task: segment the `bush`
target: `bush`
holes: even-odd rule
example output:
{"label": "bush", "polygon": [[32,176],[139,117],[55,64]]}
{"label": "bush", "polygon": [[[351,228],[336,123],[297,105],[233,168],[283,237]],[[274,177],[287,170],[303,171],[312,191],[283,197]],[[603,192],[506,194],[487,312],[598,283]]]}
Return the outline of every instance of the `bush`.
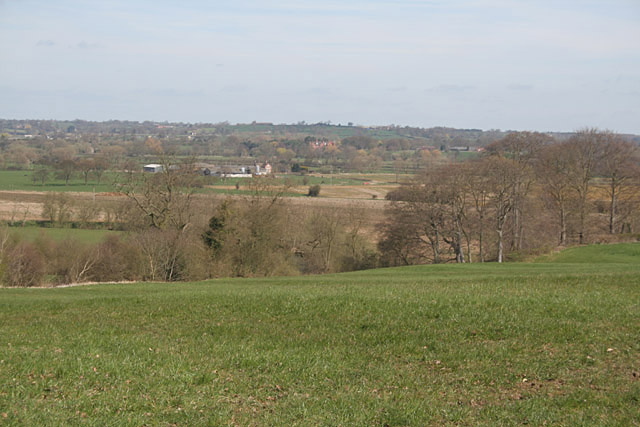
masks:
{"label": "bush", "polygon": [[318,197],[321,189],[321,186],[317,184],[309,187],[308,194],[309,197]]}
{"label": "bush", "polygon": [[71,219],[71,208],[73,204],[73,200],[67,193],[61,193],[49,192],[46,193],[43,205],[43,215],[49,220],[52,225],[56,224],[61,227]]}
{"label": "bush", "polygon": [[98,245],[97,250],[99,256],[91,272],[91,279],[97,281],[108,281],[139,280],[142,276],[142,265],[143,261],[138,251],[133,245],[117,236],[113,235],[106,237],[104,241]]}
{"label": "bush", "polygon": [[50,263],[50,274],[56,275],[56,282],[60,284],[79,283],[88,281],[92,274],[92,271],[99,260],[99,253],[96,245],[86,244],[74,239],[67,239],[56,244],[56,250],[52,257],[48,258]]}
{"label": "bush", "polygon": [[14,286],[29,287],[41,285],[45,275],[45,263],[42,255],[33,244],[26,242],[20,242],[8,253],[6,268],[6,281],[9,286]]}

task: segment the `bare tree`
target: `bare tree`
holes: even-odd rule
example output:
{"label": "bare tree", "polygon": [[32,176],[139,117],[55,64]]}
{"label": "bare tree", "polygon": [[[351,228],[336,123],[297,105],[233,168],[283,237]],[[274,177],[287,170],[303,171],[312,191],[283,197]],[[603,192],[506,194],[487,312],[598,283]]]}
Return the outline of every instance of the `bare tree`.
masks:
{"label": "bare tree", "polygon": [[639,161],[638,148],[633,144],[612,133],[603,133],[604,138],[601,156],[598,169],[599,174],[608,181],[606,187],[609,203],[609,217],[608,230],[610,234],[614,234],[616,231],[618,216],[618,206],[621,200],[624,202],[632,198],[634,190],[637,190],[637,186],[632,181],[633,177],[638,175],[639,170],[638,165]]}
{"label": "bare tree", "polygon": [[140,170],[136,172],[131,171],[123,175],[118,187],[129,199],[133,201],[138,210],[146,219],[149,226],[158,229],[183,229],[189,225],[191,212],[190,208],[194,189],[194,185],[197,175],[194,169],[192,160],[180,162],[174,157],[162,154],[160,160],[162,171],[155,173],[145,173]]}
{"label": "bare tree", "polygon": [[[442,166],[433,171],[437,174],[435,178],[439,183],[441,194],[440,200],[444,206],[447,213],[446,231],[443,237],[444,242],[450,246],[454,254],[455,260],[457,263],[471,262],[470,237],[466,229],[467,215],[467,202],[468,196],[466,179],[464,177],[464,165],[457,163],[450,163]],[[467,257],[465,257],[463,246],[463,237],[466,242],[467,250]]]}
{"label": "bare tree", "polygon": [[487,149],[490,153],[500,155],[508,158],[515,162],[519,167],[518,172],[514,177],[512,189],[512,200],[513,204],[511,212],[513,217],[512,226],[512,234],[511,249],[521,250],[523,246],[524,230],[523,216],[524,202],[531,188],[535,178],[533,167],[542,149],[546,146],[554,142],[553,138],[549,135],[537,132],[512,132],[503,138],[489,145]]}
{"label": "bare tree", "polygon": [[509,215],[514,207],[514,198],[513,187],[519,173],[519,167],[513,160],[497,156],[491,156],[487,160],[489,182],[491,186],[491,195],[490,202],[493,208],[495,219],[496,231],[498,240],[497,259],[499,263],[503,262],[504,254],[504,232],[507,219]]}
{"label": "bare tree", "polygon": [[579,131],[562,145],[569,155],[568,171],[569,184],[574,191],[577,197],[577,207],[579,220],[578,225],[578,231],[579,243],[583,244],[585,240],[586,226],[586,222],[588,210],[588,194],[590,189],[591,183],[604,141],[607,137],[608,132],[602,132],[596,129],[585,129]]}
{"label": "bare tree", "polygon": [[542,193],[548,195],[554,207],[557,211],[558,224],[559,228],[559,244],[564,246],[567,242],[567,222],[569,210],[573,195],[569,174],[571,159],[571,153],[565,149],[564,145],[552,145],[545,148],[541,154],[536,167],[538,178],[542,185],[541,188]]}
{"label": "bare tree", "polygon": [[78,171],[80,171],[84,179],[84,183],[87,184],[90,173],[95,169],[95,161],[89,157],[84,159],[80,159],[76,161],[76,167]]}
{"label": "bare tree", "polygon": [[344,253],[342,259],[341,271],[346,271],[359,270],[367,268],[371,268],[375,265],[376,259],[374,254],[371,250],[364,235],[364,230],[366,222],[370,220],[367,209],[363,205],[355,204],[347,208],[345,217],[344,234],[344,239],[343,243],[344,249]]}
{"label": "bare tree", "polygon": [[[173,281],[181,279],[184,270],[180,265],[186,246],[187,234],[192,218],[191,206],[195,183],[198,178],[192,159],[180,161],[174,156],[166,154],[153,140],[147,140],[148,145],[156,150],[162,170],[155,173],[145,173],[139,168],[135,171],[133,165],[129,166],[118,185],[121,191],[128,197],[143,220],[134,238],[147,261],[145,279]],[[136,223],[135,218],[131,224]]]}
{"label": "bare tree", "polygon": [[60,227],[64,226],[71,218],[73,199],[68,194],[61,192],[46,192],[43,205],[43,214],[52,224],[56,223]]}
{"label": "bare tree", "polygon": [[427,260],[427,256],[424,247],[425,246],[413,211],[409,209],[410,203],[400,200],[394,200],[386,210],[387,220],[380,225],[381,231],[381,237],[378,242],[378,248],[381,254],[383,264],[388,265],[408,265],[420,263]]}
{"label": "bare tree", "polygon": [[49,169],[45,166],[41,165],[42,166],[39,166],[33,171],[32,176],[32,180],[34,183],[39,182],[43,186],[48,178],[50,174],[50,173]]}
{"label": "bare tree", "polygon": [[109,158],[106,154],[101,153],[94,158],[93,172],[97,180],[97,184],[99,185],[105,172],[110,168],[112,164]]}
{"label": "bare tree", "polygon": [[485,224],[490,206],[491,188],[491,183],[489,177],[489,172],[486,161],[476,161],[467,164],[465,171],[466,183],[468,190],[471,203],[471,211],[475,213],[477,221],[475,232],[478,239],[479,256],[480,262],[485,262],[485,256],[484,248],[485,244]]}
{"label": "bare tree", "polygon": [[455,262],[465,262],[463,242],[467,242],[467,259],[470,253],[470,237],[466,228],[467,195],[464,179],[461,173],[460,165],[448,164],[425,171],[410,185],[404,186],[388,195],[388,199],[392,199],[392,205],[388,212],[390,221],[384,226],[383,239],[380,246],[381,250],[394,252],[404,263],[415,263],[426,257],[436,264],[448,260],[444,257],[447,246],[452,251]]}
{"label": "bare tree", "polygon": [[72,239],[67,239],[57,244],[53,255],[53,259],[55,274],[62,283],[79,283],[88,280],[94,267],[100,258],[99,246],[94,246],[83,244],[76,240]]}
{"label": "bare tree", "polygon": [[77,168],[77,163],[72,159],[63,159],[53,165],[57,172],[56,177],[65,181],[65,186],[67,186],[70,180],[73,176]]}
{"label": "bare tree", "polygon": [[339,240],[339,233],[342,228],[343,224],[341,213],[336,209],[331,209],[313,213],[306,226],[307,236],[307,240],[305,246],[308,250],[308,256],[318,256],[321,261],[321,272],[329,272],[333,270],[333,261]]}
{"label": "bare tree", "polygon": [[31,287],[40,285],[44,278],[46,271],[45,262],[42,255],[35,246],[34,244],[26,242],[20,242],[11,249],[8,254],[6,264],[6,281],[9,286]]}

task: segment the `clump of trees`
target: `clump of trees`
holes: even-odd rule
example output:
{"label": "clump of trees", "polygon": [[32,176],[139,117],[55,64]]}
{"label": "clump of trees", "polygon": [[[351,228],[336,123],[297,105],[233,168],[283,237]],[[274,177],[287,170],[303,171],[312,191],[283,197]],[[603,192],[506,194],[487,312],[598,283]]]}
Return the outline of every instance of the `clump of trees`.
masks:
{"label": "clump of trees", "polygon": [[385,265],[397,265],[423,263],[490,261],[502,262],[506,255],[534,251],[575,242],[580,244],[595,241],[605,233],[612,235],[631,232],[637,229],[639,219],[637,213],[640,206],[640,179],[638,149],[636,145],[611,132],[585,128],[560,143],[545,134],[530,132],[512,133],[488,146],[485,156],[468,162],[437,165],[424,171],[410,184],[389,193],[388,221],[383,224],[379,249]]}

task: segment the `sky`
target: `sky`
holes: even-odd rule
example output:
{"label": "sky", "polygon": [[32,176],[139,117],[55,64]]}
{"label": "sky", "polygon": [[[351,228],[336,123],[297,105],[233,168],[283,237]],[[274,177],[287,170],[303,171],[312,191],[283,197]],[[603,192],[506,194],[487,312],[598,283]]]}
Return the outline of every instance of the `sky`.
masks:
{"label": "sky", "polygon": [[229,1],[181,0],[0,0],[0,119],[26,119],[143,120],[200,123],[234,122],[317,123],[415,126],[513,130],[568,131],[589,127],[640,134],[640,0],[333,0]]}

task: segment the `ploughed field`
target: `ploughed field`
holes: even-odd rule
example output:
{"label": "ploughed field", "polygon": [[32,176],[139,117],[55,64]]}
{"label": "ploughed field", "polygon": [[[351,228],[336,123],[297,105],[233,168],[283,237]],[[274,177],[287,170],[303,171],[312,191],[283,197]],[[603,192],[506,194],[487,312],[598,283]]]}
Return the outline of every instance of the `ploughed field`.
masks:
{"label": "ploughed field", "polygon": [[421,266],[322,276],[258,279],[225,279],[194,283],[102,285],[52,289],[0,289],[0,424],[17,425],[133,424],[230,425],[395,425],[487,424],[633,425],[640,421],[640,245],[628,244],[579,248],[532,263]]}

